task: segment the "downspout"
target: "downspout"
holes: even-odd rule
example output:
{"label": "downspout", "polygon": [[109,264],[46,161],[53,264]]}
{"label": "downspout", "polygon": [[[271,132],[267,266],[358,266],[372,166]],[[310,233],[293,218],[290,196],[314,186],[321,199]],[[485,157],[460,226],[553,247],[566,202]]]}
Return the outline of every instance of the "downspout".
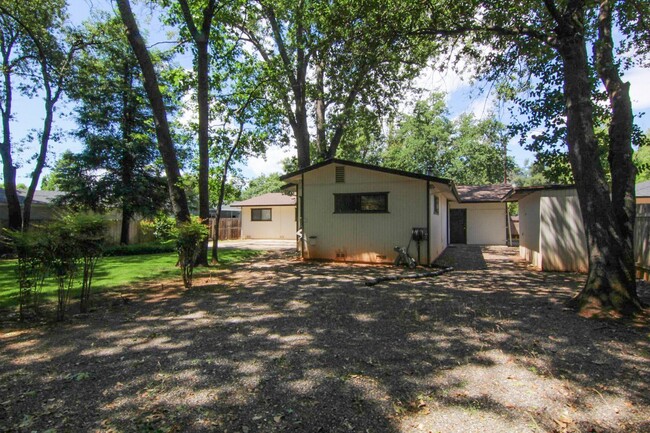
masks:
{"label": "downspout", "polygon": [[304,259],[304,253],[306,234],[304,224],[304,198],[305,194],[304,193],[305,189],[304,172],[301,175],[301,189],[300,194],[301,192],[300,203],[300,224],[302,232],[301,249],[301,258]]}
{"label": "downspout", "polygon": [[431,263],[430,262],[430,243],[432,238],[430,229],[431,223],[430,218],[431,220],[431,216],[430,189],[429,191],[430,186],[430,182],[428,179],[426,182],[426,204],[427,226],[427,243],[426,264],[428,267]]}
{"label": "downspout", "polygon": [[506,233],[507,237],[506,242],[507,242],[509,247],[513,246],[512,245],[512,229],[510,226],[510,211],[508,208],[508,202],[505,203],[506,207]]}

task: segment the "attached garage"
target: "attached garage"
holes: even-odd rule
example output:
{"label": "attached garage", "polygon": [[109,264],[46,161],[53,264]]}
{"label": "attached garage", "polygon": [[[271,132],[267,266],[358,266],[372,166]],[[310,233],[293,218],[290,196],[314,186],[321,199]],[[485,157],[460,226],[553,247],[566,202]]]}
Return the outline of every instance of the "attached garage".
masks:
{"label": "attached garage", "polygon": [[506,184],[475,186],[460,185],[456,187],[461,202],[449,202],[449,244],[498,245],[506,245],[508,240],[507,225],[508,224],[506,203],[501,201],[506,194],[511,190],[511,186]]}

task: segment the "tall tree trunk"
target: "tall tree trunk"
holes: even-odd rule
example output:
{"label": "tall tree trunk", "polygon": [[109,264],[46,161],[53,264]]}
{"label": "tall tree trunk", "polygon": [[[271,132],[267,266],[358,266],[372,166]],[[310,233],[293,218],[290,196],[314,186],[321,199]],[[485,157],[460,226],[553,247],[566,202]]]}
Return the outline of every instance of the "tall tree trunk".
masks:
{"label": "tall tree trunk", "polygon": [[597,138],[594,133],[593,111],[587,51],[584,36],[581,27],[576,26],[569,31],[562,32],[558,41],[558,50],[563,61],[564,89],[567,111],[567,138],[569,154],[585,228],[589,255],[589,270],[586,283],[581,292],[572,300],[572,304],[585,314],[589,315],[612,309],[627,314],[637,311],[640,305],[636,292],[634,276],[626,262],[630,254],[629,243],[617,221],[605,176],[599,161]]}
{"label": "tall tree trunk", "polygon": [[[42,131],[40,139],[40,148],[34,169],[31,175],[31,181],[27,191],[23,205],[23,223],[22,221],[23,231],[29,228],[31,220],[31,207],[36,189],[43,169],[45,165],[49,146],[49,141],[51,134],[54,111],[54,107],[62,90],[59,90],[53,95],[49,84],[46,83],[45,117]],[[45,71],[44,73],[44,80],[47,80]],[[46,69],[45,64],[42,69]]]}
{"label": "tall tree trunk", "polygon": [[240,144],[244,127],[244,123],[241,121],[238,134],[235,142],[231,148],[225,161],[221,179],[219,195],[216,212],[215,231],[213,238],[212,255],[212,264],[218,264],[218,249],[219,225],[221,218],[221,209],[223,204],[225,193],[225,186],[230,165],[233,157]]}
{"label": "tall tree trunk", "polygon": [[308,167],[311,163],[310,154],[310,142],[306,110],[305,106],[296,109],[296,118],[297,122],[295,126],[292,125],[297,148],[298,168],[300,169]]}
{"label": "tall tree trunk", "polygon": [[324,84],[324,72],[320,59],[316,64],[315,68],[316,80],[315,118],[316,124],[316,144],[322,158],[327,159],[326,127],[325,122],[325,117]]}
{"label": "tall tree trunk", "polygon": [[21,208],[16,188],[16,169],[13,164],[13,160],[11,152],[11,136],[10,132],[12,111],[12,98],[11,67],[9,63],[10,47],[3,46],[3,52],[4,98],[2,111],[3,138],[0,147],[0,157],[2,158],[4,187],[8,210],[8,228],[14,230],[22,230],[22,215]]}
{"label": "tall tree trunk", "polygon": [[122,215],[120,235],[120,245],[128,245],[130,242],[130,226],[133,213],[131,212],[129,204],[123,198],[122,209]]}
{"label": "tall tree trunk", "polygon": [[159,86],[155,70],[145,43],[140,33],[131,9],[129,0],[116,0],[122,20],[126,28],[127,37],[143,73],[143,79],[145,90],[152,108],[159,150],[164,164],[169,192],[175,215],[178,223],[190,220],[190,214],[186,195],[181,185],[180,170],[167,119],[166,107]]}
{"label": "tall tree trunk", "polygon": [[[204,224],[209,225],[209,113],[209,62],[208,45],[207,40],[197,43],[198,67],[198,90],[197,95],[199,118],[199,129],[198,133],[199,143],[199,180],[198,184],[199,192],[199,216]],[[208,239],[206,238],[202,244],[201,251],[197,259],[197,264],[208,266]]]}
{"label": "tall tree trunk", "polygon": [[[197,52],[196,56],[197,68],[197,98],[199,119],[198,132],[199,162],[199,177],[198,181],[199,197],[199,215],[204,225],[209,226],[209,64],[210,60],[208,47],[211,27],[216,7],[216,0],[209,0],[203,11],[200,29],[196,26],[187,0],[178,0],[186,24],[196,46]],[[206,238],[202,245],[196,265],[208,265],[208,239]]]}

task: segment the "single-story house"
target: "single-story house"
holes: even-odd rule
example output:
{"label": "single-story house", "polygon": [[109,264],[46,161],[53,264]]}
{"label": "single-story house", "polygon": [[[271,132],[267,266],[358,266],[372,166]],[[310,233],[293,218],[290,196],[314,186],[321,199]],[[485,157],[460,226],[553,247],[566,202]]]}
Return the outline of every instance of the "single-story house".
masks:
{"label": "single-story house", "polygon": [[[236,219],[240,218],[241,214],[241,208],[232,206],[227,204],[221,205],[221,214],[220,219]],[[210,218],[216,218],[217,213],[217,209],[210,209]]]}
{"label": "single-story house", "polygon": [[[37,226],[55,218],[58,212],[64,211],[56,204],[56,199],[64,195],[64,192],[56,191],[35,190],[34,197],[32,202],[31,217],[31,224]],[[107,228],[106,239],[108,244],[118,244],[120,240],[121,222],[121,211],[117,210],[110,210],[102,215],[107,223]],[[129,228],[129,239],[131,243],[142,242],[148,240],[140,226],[140,218],[134,218]],[[8,227],[8,209],[6,197],[4,189],[0,188],[0,227]],[[18,190],[18,196],[21,207],[24,203],[26,192]]]}
{"label": "single-story house", "polygon": [[[31,212],[31,221],[35,224],[50,220],[54,217],[57,208],[54,203],[56,198],[63,195],[64,193],[57,191],[48,191],[36,190],[33,198]],[[7,227],[8,223],[8,207],[4,188],[0,188],[0,227]],[[23,206],[25,198],[26,192],[18,190],[18,197],[21,207]]]}
{"label": "single-story house", "polygon": [[267,193],[250,199],[231,203],[231,206],[235,208],[241,208],[241,239],[296,239],[296,197],[282,193]]}
{"label": "single-story house", "polygon": [[[408,247],[408,253],[422,264],[428,264],[435,260],[450,243],[491,244],[506,244],[506,208],[501,199],[510,188],[506,186],[468,187],[456,187],[453,180],[338,159],[331,159],[280,177],[297,196],[298,218],[296,227],[300,237],[298,247],[303,258],[375,263],[392,263],[397,255],[395,246]],[[463,204],[463,197],[470,202]]]}
{"label": "single-story house", "polygon": [[[573,185],[547,185],[514,188],[503,200],[519,202],[520,256],[543,271],[555,271],[588,272],[588,250],[577,192]],[[638,269],[646,273],[650,271],[650,218],[647,205],[650,201],[650,181],[636,185],[637,209],[637,218],[635,228],[635,255]]]}

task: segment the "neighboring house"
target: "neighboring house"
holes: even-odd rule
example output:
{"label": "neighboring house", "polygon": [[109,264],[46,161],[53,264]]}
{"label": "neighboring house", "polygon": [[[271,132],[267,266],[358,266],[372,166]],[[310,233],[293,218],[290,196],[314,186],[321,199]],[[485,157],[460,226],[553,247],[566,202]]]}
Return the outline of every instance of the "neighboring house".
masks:
{"label": "neighboring house", "polygon": [[[62,196],[64,193],[56,191],[44,191],[38,190],[35,191],[31,209],[31,223],[36,224],[50,220],[54,217],[57,207],[54,202],[56,198]],[[8,223],[8,209],[6,197],[4,189],[0,188],[0,226],[7,227]],[[18,196],[22,208],[24,203],[26,192],[24,191],[18,191]]]}
{"label": "neighboring house", "polygon": [[[240,218],[241,214],[241,208],[237,207],[233,207],[232,205],[228,205],[224,204],[221,208],[221,219],[227,219]],[[210,218],[216,218],[216,214],[217,212],[216,208],[210,210]]]}
{"label": "neighboring house", "polygon": [[[546,271],[561,271],[588,272],[588,252],[577,192],[573,185],[547,185],[515,188],[506,196],[505,200],[519,202],[520,255],[536,267]],[[638,271],[642,274],[650,272],[650,218],[647,203],[650,203],[650,182],[645,182],[636,186],[637,206],[637,218],[635,228],[635,255]]]}
{"label": "neighboring house", "polygon": [[267,193],[247,200],[235,202],[230,205],[234,208],[241,208],[241,239],[296,239],[296,197],[281,193]]}
{"label": "neighboring house", "polygon": [[636,185],[636,201],[637,205],[650,205],[650,181],[646,181]]}
{"label": "neighboring house", "polygon": [[[55,218],[58,212],[63,211],[56,203],[56,199],[64,195],[64,192],[56,191],[49,191],[37,190],[34,194],[31,211],[31,224],[34,226],[47,222]],[[107,223],[107,234],[106,239],[108,244],[118,244],[120,240],[121,220],[121,212],[114,210],[102,214]],[[140,218],[134,218],[130,225],[129,238],[131,243],[141,242],[147,240],[141,229],[139,222]],[[8,227],[8,208],[4,189],[0,189],[0,227]],[[18,191],[21,208],[24,203],[25,195],[25,191]]]}
{"label": "neighboring house", "polygon": [[303,258],[376,263],[392,263],[396,257],[395,246],[408,247],[411,256],[417,258],[417,242],[411,239],[414,228],[428,235],[420,243],[420,264],[430,264],[448,245],[448,203],[459,201],[453,181],[446,179],[337,159],[331,159],[280,177],[290,186],[297,197],[298,215],[297,228],[302,236],[298,246]]}
{"label": "neighboring house", "polygon": [[456,187],[460,202],[449,202],[449,243],[500,245],[507,245],[509,234],[507,230],[508,223],[507,214],[507,204],[502,201],[503,197],[512,189],[511,185],[505,184],[476,186],[459,185]]}

